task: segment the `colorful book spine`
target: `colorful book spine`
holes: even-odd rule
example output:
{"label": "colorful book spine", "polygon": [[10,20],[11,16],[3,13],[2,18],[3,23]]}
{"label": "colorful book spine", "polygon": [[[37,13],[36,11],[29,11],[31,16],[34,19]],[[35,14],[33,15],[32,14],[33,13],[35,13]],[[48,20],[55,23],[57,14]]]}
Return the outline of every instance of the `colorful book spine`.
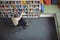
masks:
{"label": "colorful book spine", "polygon": [[41,12],[44,12],[44,6],[45,5],[41,4]]}
{"label": "colorful book spine", "polygon": [[51,4],[51,0],[44,0],[46,5],[50,5]]}
{"label": "colorful book spine", "polygon": [[58,0],[58,8],[60,8],[60,0]]}
{"label": "colorful book spine", "polygon": [[57,4],[58,2],[58,0],[52,0],[52,4]]}
{"label": "colorful book spine", "polygon": [[40,4],[44,4],[44,0],[40,0]]}
{"label": "colorful book spine", "polygon": [[44,12],[44,0],[40,0],[41,8],[41,12]]}

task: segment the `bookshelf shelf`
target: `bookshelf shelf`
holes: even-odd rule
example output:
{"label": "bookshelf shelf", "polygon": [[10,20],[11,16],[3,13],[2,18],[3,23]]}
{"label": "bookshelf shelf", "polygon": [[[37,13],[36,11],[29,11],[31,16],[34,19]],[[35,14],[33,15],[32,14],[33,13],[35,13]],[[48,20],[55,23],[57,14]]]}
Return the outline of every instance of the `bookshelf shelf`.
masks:
{"label": "bookshelf shelf", "polygon": [[[9,14],[16,14],[16,11],[18,13],[22,13],[23,10],[26,14],[26,15],[29,14],[33,14],[31,15],[35,14],[39,14],[41,11],[40,12],[41,8],[40,5],[41,7],[40,2],[40,0],[38,1],[0,1],[0,14],[1,12],[0,16],[2,14],[6,14],[4,13]],[[17,14],[17,16],[18,16],[18,15]]]}

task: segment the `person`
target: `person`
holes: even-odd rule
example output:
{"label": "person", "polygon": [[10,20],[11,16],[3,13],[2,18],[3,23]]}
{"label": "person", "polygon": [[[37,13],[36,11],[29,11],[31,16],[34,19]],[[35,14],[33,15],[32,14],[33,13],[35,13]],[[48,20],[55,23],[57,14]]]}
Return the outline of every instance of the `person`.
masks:
{"label": "person", "polygon": [[18,17],[15,15],[16,16],[11,18],[11,19],[14,25],[17,26],[19,21],[22,17],[23,13],[21,13],[20,17]]}
{"label": "person", "polygon": [[13,16],[11,19],[15,27],[16,26],[22,26],[24,30],[25,29],[27,28],[25,27],[28,27],[26,22],[24,18],[22,18],[22,17],[24,13],[23,11],[18,18],[17,16],[16,18],[16,14],[14,18]]}

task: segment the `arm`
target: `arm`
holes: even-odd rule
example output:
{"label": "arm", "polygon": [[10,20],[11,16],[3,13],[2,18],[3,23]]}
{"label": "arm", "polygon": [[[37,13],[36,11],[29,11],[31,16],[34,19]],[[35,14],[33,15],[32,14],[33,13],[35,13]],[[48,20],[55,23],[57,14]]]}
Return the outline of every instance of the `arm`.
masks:
{"label": "arm", "polygon": [[13,23],[15,26],[18,25],[19,20],[22,18],[23,13],[19,16],[21,17],[16,18],[12,17],[11,19]]}

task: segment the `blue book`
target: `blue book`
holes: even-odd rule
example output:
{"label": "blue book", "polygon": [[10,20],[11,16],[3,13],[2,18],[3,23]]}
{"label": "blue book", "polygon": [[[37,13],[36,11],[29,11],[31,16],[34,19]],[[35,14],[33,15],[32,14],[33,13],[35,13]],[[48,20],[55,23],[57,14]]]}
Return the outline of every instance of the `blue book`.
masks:
{"label": "blue book", "polygon": [[41,12],[44,12],[44,6],[45,5],[41,4]]}
{"label": "blue book", "polygon": [[58,4],[58,0],[52,0],[52,4]]}

